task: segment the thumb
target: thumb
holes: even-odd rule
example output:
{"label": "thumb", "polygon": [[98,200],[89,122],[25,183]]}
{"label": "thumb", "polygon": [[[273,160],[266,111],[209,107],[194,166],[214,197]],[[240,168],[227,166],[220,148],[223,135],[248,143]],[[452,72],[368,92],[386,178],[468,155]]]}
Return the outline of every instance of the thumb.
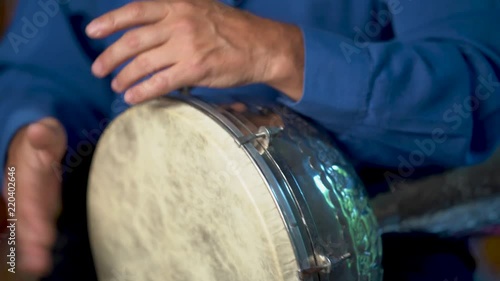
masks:
{"label": "thumb", "polygon": [[63,126],[57,119],[49,117],[41,120],[37,122],[30,125],[27,129],[26,135],[30,144],[34,149],[39,150],[43,150],[47,151],[50,155],[56,159],[61,159],[66,151],[67,140],[66,133]]}

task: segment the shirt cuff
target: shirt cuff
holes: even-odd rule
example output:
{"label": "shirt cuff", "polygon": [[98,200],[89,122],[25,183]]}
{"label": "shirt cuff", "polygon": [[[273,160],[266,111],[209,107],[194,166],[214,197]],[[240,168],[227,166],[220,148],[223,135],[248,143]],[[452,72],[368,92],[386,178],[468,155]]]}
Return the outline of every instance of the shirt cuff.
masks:
{"label": "shirt cuff", "polygon": [[321,123],[336,124],[343,126],[348,126],[364,119],[368,109],[370,82],[370,60],[368,51],[356,47],[352,40],[334,33],[310,27],[300,26],[304,37],[305,51],[304,81],[303,96],[297,103],[284,97],[279,100],[295,111],[315,119]]}

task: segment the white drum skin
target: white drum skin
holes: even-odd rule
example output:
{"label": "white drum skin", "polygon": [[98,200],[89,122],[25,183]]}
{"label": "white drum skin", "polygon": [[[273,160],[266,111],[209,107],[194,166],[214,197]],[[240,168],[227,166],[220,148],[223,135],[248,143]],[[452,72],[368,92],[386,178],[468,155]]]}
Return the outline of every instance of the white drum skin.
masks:
{"label": "white drum skin", "polygon": [[176,103],[166,109],[159,105],[160,101],[153,101],[132,108],[116,119],[104,133],[99,143],[94,157],[90,175],[88,196],[89,222],[89,233],[99,281],[155,280],[252,281],[297,281],[297,263],[292,245],[280,213],[261,174],[245,151],[237,145],[233,137],[215,121],[197,109],[182,103]]}

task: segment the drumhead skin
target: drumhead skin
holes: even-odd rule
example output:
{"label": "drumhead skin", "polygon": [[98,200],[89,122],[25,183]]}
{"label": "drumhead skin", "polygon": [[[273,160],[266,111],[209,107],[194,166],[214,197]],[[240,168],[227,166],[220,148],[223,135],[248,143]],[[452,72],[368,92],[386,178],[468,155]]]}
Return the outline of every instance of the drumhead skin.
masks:
{"label": "drumhead skin", "polygon": [[237,144],[232,136],[213,119],[194,107],[184,103],[158,100],[133,107],[116,119],[104,133],[97,147],[90,174],[88,199],[90,238],[99,281],[155,280],[254,281],[295,281],[299,280],[297,273],[298,266],[291,241],[281,214],[260,171],[244,149]]}

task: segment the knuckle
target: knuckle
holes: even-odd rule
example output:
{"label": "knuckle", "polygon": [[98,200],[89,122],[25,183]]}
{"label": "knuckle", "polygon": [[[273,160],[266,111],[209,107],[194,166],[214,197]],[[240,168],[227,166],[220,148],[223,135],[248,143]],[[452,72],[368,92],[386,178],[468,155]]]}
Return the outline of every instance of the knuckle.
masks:
{"label": "knuckle", "polygon": [[160,90],[164,88],[168,87],[171,81],[170,80],[171,77],[165,73],[158,73],[151,78],[152,80],[153,85],[158,89],[156,90]]}
{"label": "knuckle", "polygon": [[183,12],[191,12],[195,9],[194,4],[186,1],[180,1],[182,2],[177,2],[172,5],[174,5],[176,10]]}
{"label": "knuckle", "polygon": [[105,15],[102,19],[102,23],[106,23],[108,25],[112,28],[116,28],[117,22],[116,24],[116,19],[114,15],[115,14],[109,13],[111,14]]}
{"label": "knuckle", "polygon": [[153,68],[151,60],[146,56],[140,56],[136,58],[135,63],[138,68],[142,70],[147,70],[145,71],[149,72],[153,71]]}
{"label": "knuckle", "polygon": [[134,18],[143,18],[146,14],[146,10],[144,4],[140,2],[134,2],[130,4],[129,3],[127,7],[129,15]]}
{"label": "knuckle", "polygon": [[196,26],[194,21],[189,18],[186,17],[179,20],[176,25],[176,30],[186,35],[190,35],[194,34],[196,30]]}
{"label": "knuckle", "polygon": [[123,39],[125,44],[130,48],[131,48],[135,49],[140,47],[141,41],[141,39],[139,33],[135,32],[129,32],[125,34]]}
{"label": "knuckle", "polygon": [[206,60],[204,56],[202,56],[198,55],[193,57],[189,66],[191,72],[197,74],[197,76],[205,77],[208,74],[209,70],[208,63],[207,65]]}

